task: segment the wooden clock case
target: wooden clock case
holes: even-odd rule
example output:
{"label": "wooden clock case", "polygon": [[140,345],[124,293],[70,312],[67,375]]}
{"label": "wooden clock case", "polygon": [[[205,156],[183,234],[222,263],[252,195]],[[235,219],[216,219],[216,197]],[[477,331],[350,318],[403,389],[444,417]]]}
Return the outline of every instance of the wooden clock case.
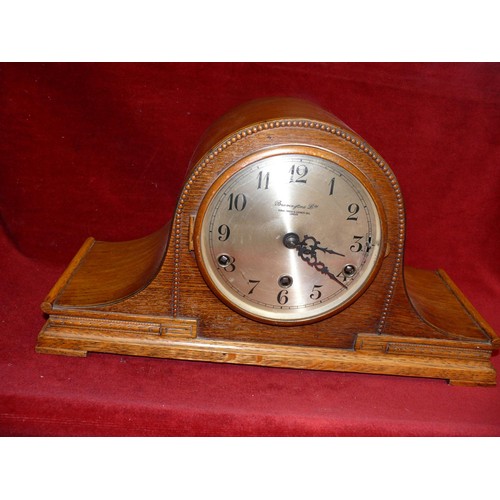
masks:
{"label": "wooden clock case", "polygon": [[[195,152],[172,220],[157,232],[144,238],[126,242],[101,242],[88,238],[41,305],[49,317],[38,337],[36,352],[84,357],[90,351],[156,357],[295,368],[441,378],[455,385],[495,385],[496,373],[490,362],[492,351],[500,346],[500,339],[442,270],[434,272],[404,267],[405,212],[400,187],[391,169],[378,153],[339,119],[310,102],[291,98],[277,98],[250,102],[228,113],[207,131]],[[194,252],[194,230],[197,213],[204,196],[217,177],[239,159],[270,148],[290,146],[319,148],[340,156],[357,167],[366,177],[383,208],[386,225],[385,253],[377,274],[369,286],[355,302],[331,317],[306,325],[284,326],[268,324],[244,317],[220,301],[207,285],[198,267]]]}

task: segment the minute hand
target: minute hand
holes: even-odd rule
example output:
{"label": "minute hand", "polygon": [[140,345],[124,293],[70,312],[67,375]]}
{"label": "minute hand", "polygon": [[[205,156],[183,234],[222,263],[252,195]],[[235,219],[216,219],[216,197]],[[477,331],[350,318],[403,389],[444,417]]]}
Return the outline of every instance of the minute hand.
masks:
{"label": "minute hand", "polygon": [[337,279],[335,275],[331,273],[325,264],[318,260],[316,252],[318,250],[327,253],[337,255],[344,257],[344,255],[340,253],[325,247],[320,247],[320,242],[315,237],[311,236],[305,235],[303,240],[297,244],[296,248],[298,252],[299,257],[322,274],[325,274],[344,288],[347,289],[346,285]]}

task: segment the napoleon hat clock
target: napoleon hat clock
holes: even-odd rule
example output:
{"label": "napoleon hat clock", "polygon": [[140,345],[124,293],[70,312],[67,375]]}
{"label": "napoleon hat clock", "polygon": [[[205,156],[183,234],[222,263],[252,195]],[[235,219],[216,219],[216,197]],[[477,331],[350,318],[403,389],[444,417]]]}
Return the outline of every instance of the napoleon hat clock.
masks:
{"label": "napoleon hat clock", "polygon": [[495,385],[496,375],[489,358],[500,345],[500,340],[443,270],[429,271],[404,267],[405,215],[402,193],[393,171],[376,150],[332,114],[307,101],[289,98],[255,100],[230,112],[208,129],[196,150],[172,220],[152,235],[128,242],[108,243],[88,238],[41,305],[48,318],[38,338],[36,352],[80,356],[96,352],[294,368],[441,378],[458,385]]}

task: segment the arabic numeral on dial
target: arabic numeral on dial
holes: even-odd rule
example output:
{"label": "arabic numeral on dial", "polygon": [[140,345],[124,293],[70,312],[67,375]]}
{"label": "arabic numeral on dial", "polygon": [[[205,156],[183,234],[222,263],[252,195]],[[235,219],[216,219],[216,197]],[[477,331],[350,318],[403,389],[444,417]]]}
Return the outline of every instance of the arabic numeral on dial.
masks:
{"label": "arabic numeral on dial", "polygon": [[329,196],[332,196],[334,192],[335,181],[335,177],[333,177],[330,182],[329,185]]}
{"label": "arabic numeral on dial", "polygon": [[363,236],[353,236],[354,242],[355,243],[350,246],[350,250],[353,252],[359,252],[362,250],[363,246],[360,240],[362,240]]}
{"label": "arabic numeral on dial", "polygon": [[305,165],[293,165],[290,170],[289,172],[290,174],[290,178],[289,183],[306,183],[307,181],[306,177],[308,173],[308,167]]}
{"label": "arabic numeral on dial", "polygon": [[348,206],[348,211],[350,215],[348,216],[346,220],[358,220],[358,216],[357,215],[359,211],[360,208],[358,204],[354,203],[353,203]]}
{"label": "arabic numeral on dial", "polygon": [[230,228],[225,224],[223,224],[218,227],[218,231],[219,237],[218,235],[218,240],[223,242],[228,240],[228,239],[230,235]]}
{"label": "arabic numeral on dial", "polygon": [[282,290],[278,293],[277,298],[277,302],[281,305],[285,305],[288,301],[288,290]]}
{"label": "arabic numeral on dial", "polygon": [[253,294],[254,291],[257,286],[259,285],[260,281],[261,280],[249,280],[248,283],[251,287],[250,292],[249,290],[248,295]]}
{"label": "arabic numeral on dial", "polygon": [[347,278],[342,270],[340,273],[335,276],[344,282],[348,279]]}
{"label": "arabic numeral on dial", "polygon": [[237,211],[242,211],[245,209],[247,202],[246,196],[241,193],[234,195],[232,192],[229,196],[229,205],[228,210],[233,210],[233,208]]}
{"label": "arabic numeral on dial", "polygon": [[268,172],[264,174],[264,172],[260,171],[258,175],[258,182],[257,189],[262,189],[267,190],[269,187],[269,172]]}
{"label": "arabic numeral on dial", "polygon": [[368,253],[372,247],[372,238],[370,235],[367,239],[366,248],[366,252]]}
{"label": "arabic numeral on dial", "polygon": [[314,285],[312,289],[312,293],[309,296],[309,298],[313,300],[317,300],[321,298],[322,294],[320,290],[319,289],[324,285]]}

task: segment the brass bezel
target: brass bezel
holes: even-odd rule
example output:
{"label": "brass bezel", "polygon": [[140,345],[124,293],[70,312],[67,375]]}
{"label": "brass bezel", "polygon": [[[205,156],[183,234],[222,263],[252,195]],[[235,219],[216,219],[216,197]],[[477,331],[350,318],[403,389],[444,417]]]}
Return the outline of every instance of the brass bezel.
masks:
{"label": "brass bezel", "polygon": [[[226,168],[213,183],[205,194],[201,203],[195,220],[193,237],[195,257],[202,277],[212,292],[226,305],[241,315],[261,323],[283,326],[295,326],[315,323],[330,317],[347,308],[362,296],[367,290],[377,274],[386,255],[387,229],[386,215],[381,202],[369,179],[362,170],[344,157],[330,150],[320,147],[301,144],[289,144],[266,148],[250,154],[238,160]],[[330,310],[317,315],[303,319],[287,319],[281,320],[267,318],[253,314],[237,305],[232,301],[230,297],[223,293],[212,279],[207,269],[201,247],[201,230],[206,213],[213,198],[222,186],[238,172],[257,161],[275,156],[281,156],[290,154],[302,154],[321,158],[335,163],[347,171],[357,179],[367,191],[375,206],[380,223],[381,241],[377,259],[370,273],[361,287],[348,299]]]}

